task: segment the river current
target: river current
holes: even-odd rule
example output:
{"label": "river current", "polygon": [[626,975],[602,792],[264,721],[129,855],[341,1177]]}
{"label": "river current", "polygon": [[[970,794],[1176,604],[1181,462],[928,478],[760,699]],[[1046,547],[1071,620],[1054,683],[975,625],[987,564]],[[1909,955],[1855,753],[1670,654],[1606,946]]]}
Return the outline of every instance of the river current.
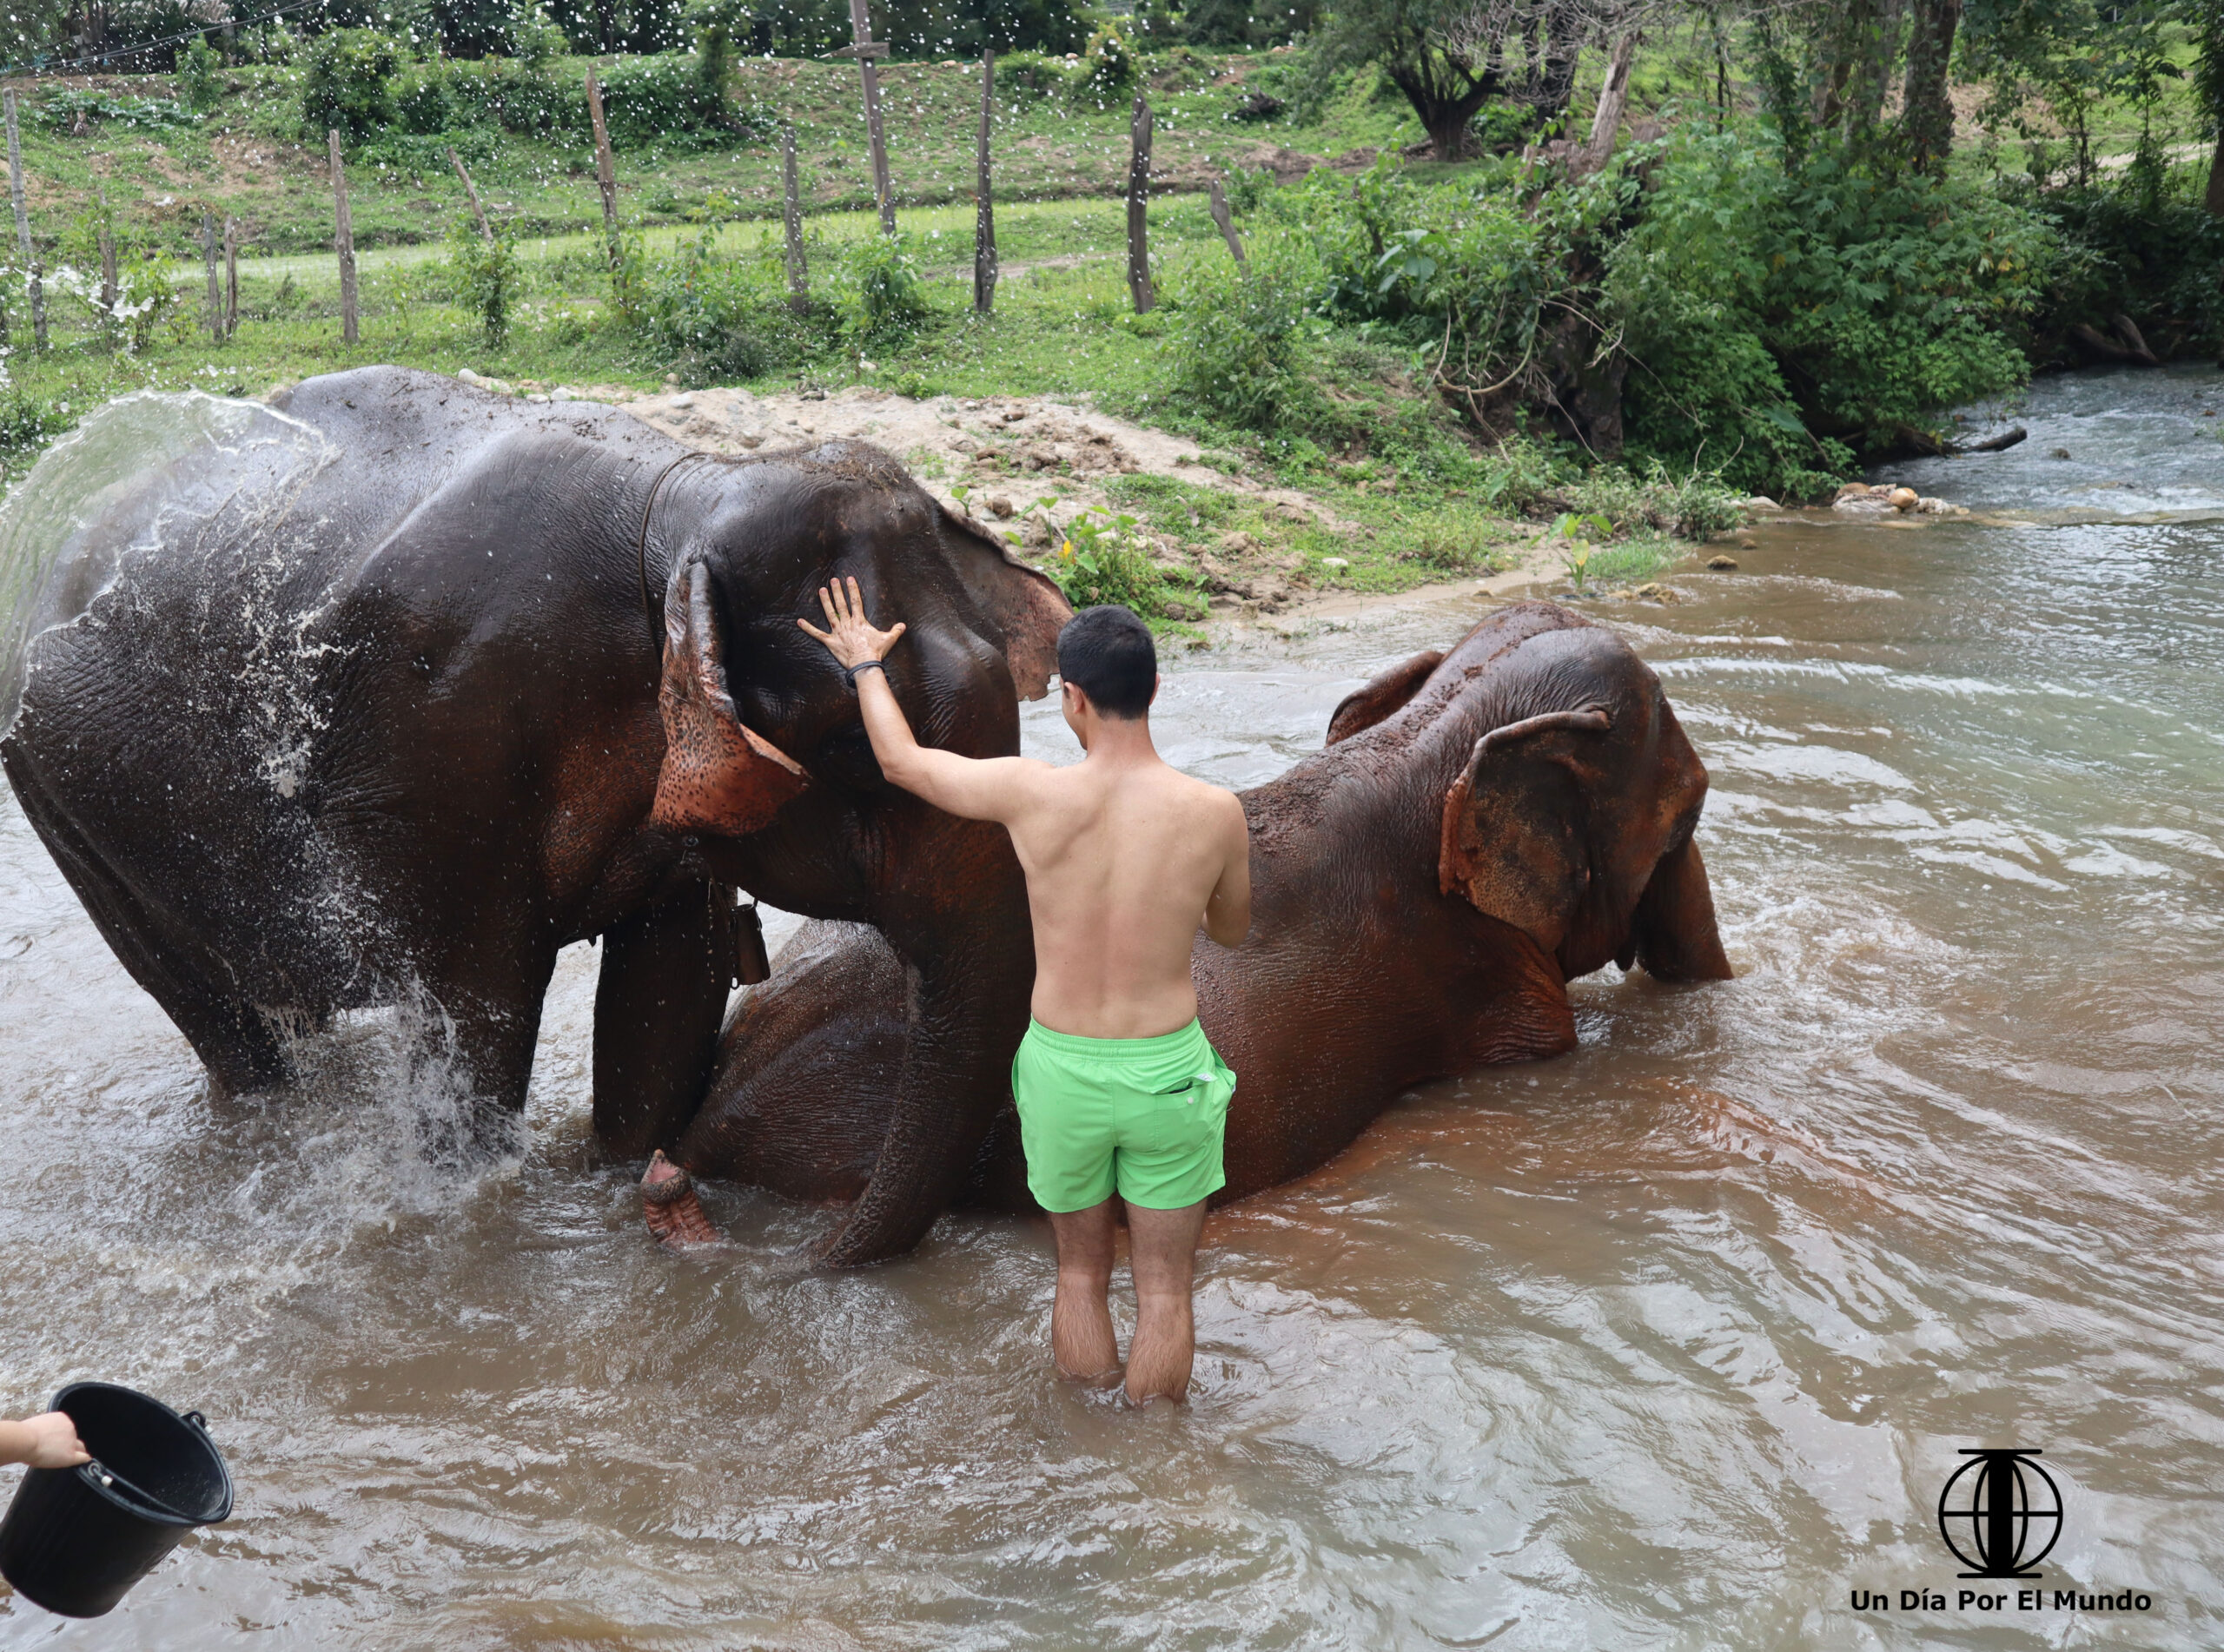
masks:
{"label": "river current", "polygon": [[[2224,376],[2177,370],[2051,379],[2029,393],[2021,447],[1891,472],[1974,513],[1913,523],[1798,514],[1757,526],[1730,574],[1683,565],[1671,605],[1585,598],[1655,665],[1715,781],[1701,832],[1736,981],[1672,989],[1610,968],[1574,986],[1581,1049],[1418,1093],[1323,1172],[1214,1217],[1200,1266],[1198,1378],[1188,1409],[1131,1414],[1051,1378],[1048,1229],[1008,1218],[947,1218],[912,1259],[838,1277],[801,1270],[795,1254],[831,1218],[742,1189],[708,1190],[733,1252],[675,1261],[645,1239],[628,1167],[600,1160],[587,1121],[593,952],[568,951],[552,989],[523,1142],[492,1163],[428,1153],[453,1089],[369,1017],[320,1082],[254,1107],[212,1104],[186,1045],[110,955],[13,801],[0,800],[0,1410],[20,1416],[76,1377],[123,1380],[208,1414],[241,1487],[235,1519],[189,1542],[109,1618],[76,1626],[0,1596],[0,1648],[868,1649],[2214,1647],[2224,1626]],[[1318,745],[1330,708],[1374,670],[1464,633],[1481,601],[1453,596],[1171,660],[1158,724],[1170,758],[1223,784],[1255,784]],[[2063,1510],[2039,1584],[1965,1584],[1938,1534],[1939,1490],[1968,1448],[2039,1448]],[[2056,1591],[2146,1595],[2143,1612],[2056,1608]],[[1030,750],[1075,755],[1049,704],[1029,710]],[[1961,1606],[1956,1592],[2037,1587],[2039,1608]]]}

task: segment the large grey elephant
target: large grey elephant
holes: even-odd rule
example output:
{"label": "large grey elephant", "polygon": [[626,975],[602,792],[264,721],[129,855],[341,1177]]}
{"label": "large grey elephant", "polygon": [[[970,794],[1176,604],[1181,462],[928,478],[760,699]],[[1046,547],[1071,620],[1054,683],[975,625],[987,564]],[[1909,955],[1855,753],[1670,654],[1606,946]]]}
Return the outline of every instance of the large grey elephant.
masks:
{"label": "large grey elephant", "polygon": [[693,453],[619,411],[577,404],[533,407],[426,373],[379,367],[308,380],[264,409],[233,406],[202,439],[129,472],[87,504],[23,629],[21,708],[0,753],[23,806],[122,963],[165,1008],[223,1090],[257,1091],[288,1077],[290,1041],[348,1009],[411,999],[425,1008],[478,1094],[502,1109],[523,1105],[544,994],[560,947],[601,938],[594,1034],[594,1127],[622,1155],[673,1143],[702,1098],[737,963],[737,888],[801,914],[873,924],[899,961],[910,1039],[890,1073],[878,1168],[824,1257],[861,1263],[910,1247],[969,1174],[1002,1096],[1003,1069],[1024,1026],[1033,960],[1021,876],[1002,829],[944,816],[883,782],[842,671],[794,622],[837,575],[911,625],[889,679],[923,737],[977,757],[1017,750],[1016,700],[1044,692],[1068,606],[1054,585],[935,502],[884,452],[844,441],[731,461]]}

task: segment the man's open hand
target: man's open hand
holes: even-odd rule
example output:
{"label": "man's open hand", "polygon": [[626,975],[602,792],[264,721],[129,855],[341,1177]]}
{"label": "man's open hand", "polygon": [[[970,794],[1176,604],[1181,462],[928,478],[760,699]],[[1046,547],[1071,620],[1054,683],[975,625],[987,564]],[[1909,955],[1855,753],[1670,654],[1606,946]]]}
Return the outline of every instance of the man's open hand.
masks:
{"label": "man's open hand", "polygon": [[819,597],[831,628],[822,631],[803,618],[797,620],[800,628],[826,645],[845,670],[867,660],[884,658],[907,626],[901,621],[887,631],[877,630],[867,620],[857,580],[852,577],[848,579],[846,593],[841,578],[819,589]]}

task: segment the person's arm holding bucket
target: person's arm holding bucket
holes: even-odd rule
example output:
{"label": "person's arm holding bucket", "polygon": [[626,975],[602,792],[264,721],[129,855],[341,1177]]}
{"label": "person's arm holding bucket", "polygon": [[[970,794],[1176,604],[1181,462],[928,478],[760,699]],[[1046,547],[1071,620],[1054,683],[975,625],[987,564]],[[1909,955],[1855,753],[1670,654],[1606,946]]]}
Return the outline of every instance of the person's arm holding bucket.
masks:
{"label": "person's arm holding bucket", "polygon": [[67,1412],[50,1411],[20,1421],[0,1421],[0,1464],[24,1464],[39,1469],[68,1469],[90,1460]]}

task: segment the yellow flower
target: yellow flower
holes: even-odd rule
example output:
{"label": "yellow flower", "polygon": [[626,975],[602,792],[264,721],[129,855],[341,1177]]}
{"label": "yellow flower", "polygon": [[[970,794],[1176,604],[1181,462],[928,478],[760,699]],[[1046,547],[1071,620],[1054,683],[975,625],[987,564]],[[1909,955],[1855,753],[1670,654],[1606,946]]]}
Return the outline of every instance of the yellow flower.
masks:
{"label": "yellow flower", "polygon": [[1062,542],[1061,550],[1062,559],[1070,560],[1074,554],[1074,548],[1069,539]]}

